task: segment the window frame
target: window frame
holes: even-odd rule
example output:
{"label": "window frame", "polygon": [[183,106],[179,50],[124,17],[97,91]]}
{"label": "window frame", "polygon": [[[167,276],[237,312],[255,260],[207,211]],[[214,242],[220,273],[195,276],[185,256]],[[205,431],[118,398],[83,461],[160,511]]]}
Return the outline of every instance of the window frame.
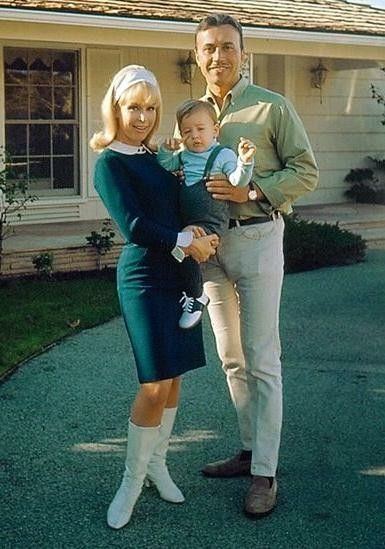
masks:
{"label": "window frame", "polygon": [[[5,133],[6,124],[15,125],[19,124],[28,125],[47,125],[51,128],[55,125],[70,125],[74,128],[73,155],[67,154],[74,157],[73,165],[74,175],[72,188],[54,189],[52,167],[55,158],[65,157],[66,154],[54,155],[52,133],[49,144],[50,150],[49,155],[41,155],[41,157],[49,158],[51,168],[50,181],[50,188],[39,190],[32,189],[33,194],[37,195],[40,200],[65,199],[78,201],[84,198],[84,190],[82,182],[82,175],[84,162],[82,142],[83,126],[83,113],[84,107],[82,89],[84,74],[84,47],[73,44],[42,43],[38,41],[34,42],[12,41],[6,41],[0,42],[0,60],[1,64],[0,87],[0,111],[2,115],[3,123],[0,129],[1,142],[6,146]],[[41,50],[63,52],[73,52],[75,56],[75,82],[73,86],[74,94],[74,119],[57,119],[53,118],[41,119],[26,118],[22,119],[5,119],[5,93],[6,89],[5,74],[5,57],[4,52],[6,48],[11,48],[25,50]],[[29,160],[30,152],[28,148],[25,155]],[[53,84],[48,88],[53,89]]]}

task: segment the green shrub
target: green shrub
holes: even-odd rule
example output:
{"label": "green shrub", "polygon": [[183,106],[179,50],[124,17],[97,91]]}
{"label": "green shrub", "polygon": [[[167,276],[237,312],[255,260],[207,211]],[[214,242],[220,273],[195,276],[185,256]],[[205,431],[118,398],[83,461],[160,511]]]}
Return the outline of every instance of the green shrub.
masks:
{"label": "green shrub", "polygon": [[32,262],[39,276],[43,278],[51,278],[53,271],[53,254],[50,252],[44,252],[34,256],[33,255]]}
{"label": "green shrub", "polygon": [[340,228],[337,224],[318,223],[299,219],[296,215],[285,218],[286,227],[284,238],[285,272],[295,272],[316,269],[329,266],[346,265],[364,261],[365,257],[366,243],[362,237]]}
{"label": "green shrub", "polygon": [[350,184],[350,188],[345,191],[345,195],[359,203],[370,203],[385,204],[385,186],[384,173],[385,163],[384,159],[369,156],[364,160],[370,163],[373,169],[367,167],[361,168],[351,169],[349,173],[345,176],[344,181]]}
{"label": "green shrub", "polygon": [[115,233],[113,228],[111,219],[107,218],[103,221],[100,233],[96,231],[92,231],[90,236],[87,236],[86,239],[89,245],[95,249],[98,255],[98,269],[101,270],[101,256],[106,254],[109,250],[110,251],[114,244]]}

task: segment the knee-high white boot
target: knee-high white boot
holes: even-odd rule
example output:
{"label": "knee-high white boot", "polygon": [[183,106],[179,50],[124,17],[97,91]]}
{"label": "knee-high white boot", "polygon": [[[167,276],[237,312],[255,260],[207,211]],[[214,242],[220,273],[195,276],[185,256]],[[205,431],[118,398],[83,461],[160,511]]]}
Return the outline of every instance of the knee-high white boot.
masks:
{"label": "knee-high white boot", "polygon": [[177,408],[165,408],[162,418],[159,434],[158,441],[147,468],[147,478],[154,483],[162,499],[174,503],[183,503],[185,499],[182,493],[171,478],[166,465],[166,458],[171,434],[177,412]]}
{"label": "knee-high white boot", "polygon": [[121,528],[129,522],[133,510],[136,502],[141,492],[146,474],[148,464],[158,440],[159,432],[159,427],[143,427],[137,426],[130,421],[129,424],[127,444],[127,452],[125,466],[125,470],[121,484],[114,498],[109,507],[107,515],[107,522],[109,526],[115,529]]}

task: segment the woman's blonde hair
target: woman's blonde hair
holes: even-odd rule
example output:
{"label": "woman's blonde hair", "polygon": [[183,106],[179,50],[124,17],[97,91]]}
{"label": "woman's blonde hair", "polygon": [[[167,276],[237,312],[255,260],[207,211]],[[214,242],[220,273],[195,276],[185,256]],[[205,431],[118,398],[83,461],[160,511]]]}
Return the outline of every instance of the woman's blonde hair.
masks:
{"label": "woman's blonde hair", "polygon": [[120,108],[125,105],[132,103],[147,106],[154,106],[156,110],[156,116],[155,123],[150,133],[142,142],[148,146],[154,134],[158,129],[160,124],[162,105],[160,90],[158,85],[142,80],[132,84],[120,95],[118,101],[115,100],[116,85],[121,79],[122,72],[127,68],[124,68],[115,75],[102,101],[101,107],[101,111],[103,123],[103,130],[95,133],[89,143],[91,148],[95,151],[103,151],[116,137],[119,127],[117,116]]}

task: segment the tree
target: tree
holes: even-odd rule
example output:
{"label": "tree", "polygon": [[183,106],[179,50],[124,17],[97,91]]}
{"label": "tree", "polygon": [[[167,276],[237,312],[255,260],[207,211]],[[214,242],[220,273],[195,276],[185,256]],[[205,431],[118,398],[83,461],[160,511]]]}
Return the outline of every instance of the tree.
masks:
{"label": "tree", "polygon": [[3,254],[4,246],[4,241],[15,232],[13,225],[15,218],[20,220],[28,204],[33,202],[39,198],[31,194],[28,188],[28,180],[24,178],[18,178],[13,172],[13,164],[9,155],[5,152],[3,148],[0,148],[0,275],[2,272]]}

